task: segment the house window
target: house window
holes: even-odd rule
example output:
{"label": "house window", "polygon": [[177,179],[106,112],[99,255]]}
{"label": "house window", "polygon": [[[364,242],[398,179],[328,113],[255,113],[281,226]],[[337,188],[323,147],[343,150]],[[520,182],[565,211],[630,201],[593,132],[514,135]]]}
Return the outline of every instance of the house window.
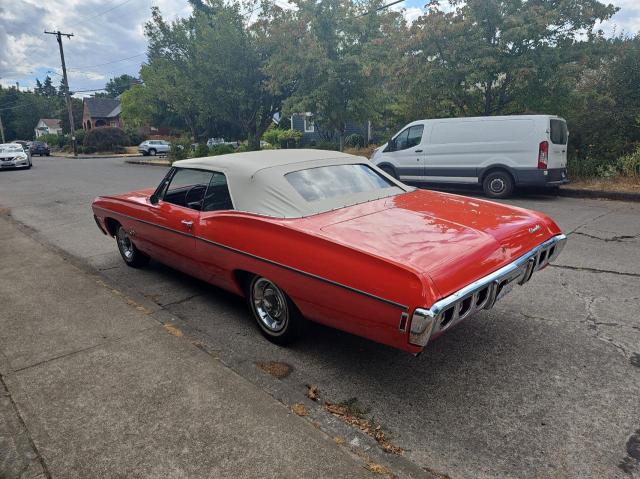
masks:
{"label": "house window", "polygon": [[313,120],[311,116],[307,115],[304,119],[304,132],[309,133],[311,133],[315,131],[315,125]]}

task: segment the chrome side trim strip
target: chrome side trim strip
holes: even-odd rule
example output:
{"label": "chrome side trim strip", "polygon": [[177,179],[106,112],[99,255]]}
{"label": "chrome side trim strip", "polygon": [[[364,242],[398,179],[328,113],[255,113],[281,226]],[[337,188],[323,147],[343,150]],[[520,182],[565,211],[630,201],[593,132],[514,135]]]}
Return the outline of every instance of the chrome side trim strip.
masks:
{"label": "chrome side trim strip", "polygon": [[[493,307],[501,292],[509,283],[516,282],[521,285],[527,283],[534,272],[546,266],[556,258],[566,243],[566,235],[559,234],[542,243],[510,263],[494,272],[468,285],[447,297],[436,302],[429,308],[417,308],[414,312],[413,317],[434,318],[433,333],[447,329],[480,309],[489,309]],[[417,338],[417,342],[411,343],[420,346],[425,346],[430,335]],[[460,312],[462,307],[466,308],[462,314]],[[481,299],[480,293],[484,293],[484,298]]]}
{"label": "chrome side trim strip", "polygon": [[95,208],[110,214],[119,215],[135,221],[198,240],[226,250],[252,258],[302,275],[350,291],[401,309],[408,312],[408,306],[338,282],[323,277],[318,275],[295,268],[269,259],[216,242],[197,236],[133,217],[119,212],[104,209],[96,206]]}

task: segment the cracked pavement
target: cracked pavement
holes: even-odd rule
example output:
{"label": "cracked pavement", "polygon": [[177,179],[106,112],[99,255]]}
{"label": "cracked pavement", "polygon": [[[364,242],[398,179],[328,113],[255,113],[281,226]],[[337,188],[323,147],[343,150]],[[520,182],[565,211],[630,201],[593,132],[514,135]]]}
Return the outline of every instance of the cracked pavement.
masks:
{"label": "cracked pavement", "polygon": [[[88,206],[94,196],[156,185],[165,173],[165,168],[123,164],[121,160],[50,159],[36,160],[34,170],[0,174],[0,206],[11,209],[14,219],[33,229],[38,238],[99,272],[124,290],[141,295],[179,322],[180,327],[242,376],[268,390],[284,389],[303,398],[307,383],[318,387],[322,399],[338,402],[356,397],[371,417],[388,432],[394,443],[406,450],[405,459],[423,469],[456,478],[583,478],[640,478],[640,203],[525,195],[505,202],[542,211],[553,217],[570,239],[555,265],[537,273],[525,287],[515,289],[490,311],[484,311],[430,345],[418,358],[333,330],[314,325],[305,339],[285,350],[266,342],[255,329],[242,300],[153,262],[147,269],[133,270],[123,265],[114,242],[97,231]],[[292,366],[291,375],[279,381],[256,369],[256,361],[282,361]],[[335,421],[331,418],[314,417],[319,421]]]}

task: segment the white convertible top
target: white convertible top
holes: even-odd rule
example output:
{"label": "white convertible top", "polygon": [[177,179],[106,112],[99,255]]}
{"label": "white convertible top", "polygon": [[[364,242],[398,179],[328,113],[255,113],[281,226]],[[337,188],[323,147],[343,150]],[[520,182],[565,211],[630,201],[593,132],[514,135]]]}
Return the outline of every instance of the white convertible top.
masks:
{"label": "white convertible top", "polygon": [[[173,167],[209,170],[225,174],[235,210],[282,218],[293,218],[311,215],[401,193],[411,189],[388,175],[369,162],[366,158],[333,151],[306,149],[284,149],[237,153],[209,157],[188,159],[174,162]],[[313,201],[307,201],[285,178],[286,173],[331,165],[363,164],[374,170],[395,186]]]}

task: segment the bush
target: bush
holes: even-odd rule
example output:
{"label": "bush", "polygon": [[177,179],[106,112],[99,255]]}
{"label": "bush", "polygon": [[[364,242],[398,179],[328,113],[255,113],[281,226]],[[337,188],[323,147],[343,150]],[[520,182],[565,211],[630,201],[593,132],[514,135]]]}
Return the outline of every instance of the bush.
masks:
{"label": "bush", "polygon": [[168,157],[171,162],[186,159],[190,153],[191,147],[191,142],[189,138],[179,138],[171,141],[171,145]]}
{"label": "bush", "polygon": [[235,153],[236,151],[232,146],[224,144],[220,144],[213,147],[209,149],[209,154],[212,156]]}
{"label": "bush", "polygon": [[324,150],[330,150],[339,151],[339,144],[335,142],[327,141],[320,141],[315,144],[314,148]]}
{"label": "bush", "polygon": [[635,150],[635,151],[627,155],[620,157],[616,162],[616,166],[618,171],[624,176],[629,178],[633,178],[640,179],[640,145],[638,145]]}
{"label": "bush", "polygon": [[146,140],[146,136],[139,133],[137,129],[130,127],[125,127],[125,132],[129,139],[129,146],[136,146]]}
{"label": "bush", "polygon": [[287,148],[294,148],[298,146],[303,135],[300,131],[289,129],[288,130],[276,128],[273,128],[266,131],[262,136],[262,140],[267,142],[274,147]]}
{"label": "bush", "polygon": [[86,146],[93,147],[98,151],[115,152],[129,144],[129,139],[125,132],[121,129],[116,127],[98,127],[86,132],[83,143]]}
{"label": "bush", "polygon": [[358,148],[363,148],[365,145],[365,139],[362,135],[353,133],[355,134],[348,135],[345,139],[345,146],[349,147]]}
{"label": "bush", "polygon": [[49,134],[45,134],[37,138],[36,141],[45,142],[51,147],[55,147],[60,148],[64,147],[68,141],[68,137],[65,135]]}
{"label": "bush", "polygon": [[209,149],[206,144],[199,143],[195,148],[194,157],[206,157],[210,155],[209,150]]}
{"label": "bush", "polygon": [[85,136],[85,131],[82,129],[78,130],[76,130],[74,131],[76,139],[76,144],[79,145],[83,145],[84,140]]}

